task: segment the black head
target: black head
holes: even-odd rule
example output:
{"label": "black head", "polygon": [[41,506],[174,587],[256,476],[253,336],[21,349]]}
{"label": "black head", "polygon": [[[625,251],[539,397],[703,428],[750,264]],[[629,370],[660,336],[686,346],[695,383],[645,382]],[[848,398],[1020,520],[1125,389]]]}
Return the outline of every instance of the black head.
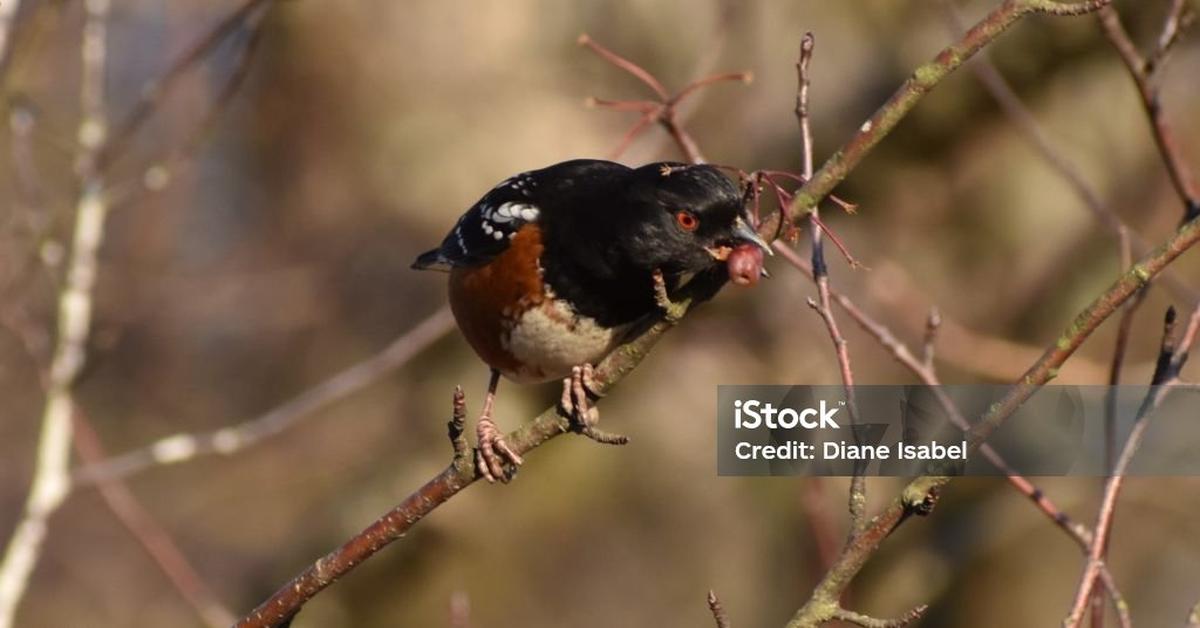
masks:
{"label": "black head", "polygon": [[635,208],[638,220],[629,225],[631,231],[623,239],[633,260],[647,270],[662,269],[665,273],[677,275],[702,271],[725,259],[731,247],[747,242],[761,246],[769,255],[770,247],[744,222],[742,194],[737,185],[716,168],[708,165],[692,165],[665,162],[648,164],[633,171],[626,201]]}

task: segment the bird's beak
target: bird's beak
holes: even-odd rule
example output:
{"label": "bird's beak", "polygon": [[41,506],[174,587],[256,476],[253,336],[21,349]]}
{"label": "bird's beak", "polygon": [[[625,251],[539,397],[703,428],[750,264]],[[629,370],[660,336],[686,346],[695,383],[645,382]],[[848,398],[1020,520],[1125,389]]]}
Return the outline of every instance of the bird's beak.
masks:
{"label": "bird's beak", "polygon": [[739,216],[736,218],[732,232],[732,235],[737,239],[754,244],[764,251],[766,255],[770,256],[774,255],[772,248],[764,239]]}

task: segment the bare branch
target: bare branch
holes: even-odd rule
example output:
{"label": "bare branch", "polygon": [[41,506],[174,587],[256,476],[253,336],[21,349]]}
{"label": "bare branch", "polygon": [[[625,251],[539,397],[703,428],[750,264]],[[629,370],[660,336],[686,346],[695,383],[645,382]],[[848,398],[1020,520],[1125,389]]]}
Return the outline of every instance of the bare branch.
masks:
{"label": "bare branch", "polygon": [[[121,480],[111,479],[98,484],[99,493],[108,508],[154,561],[173,586],[209,628],[227,628],[236,617],[223,605],[164,528],[137,499],[132,491]],[[83,412],[74,412],[74,445],[80,458],[88,463],[102,460],[105,455],[98,436]]]}
{"label": "bare branch", "polygon": [[74,482],[77,486],[86,486],[106,479],[127,477],[152,467],[189,461],[204,455],[230,455],[286,430],[316,411],[375,383],[404,364],[453,329],[453,320],[448,307],[442,307],[373,356],[349,367],[314,387],[262,414],[238,424],[203,433],[180,433],[165,437],[149,445],[82,468],[75,473]]}
{"label": "bare branch", "polygon": [[620,111],[641,113],[638,121],[628,130],[610,156],[615,159],[628,148],[637,137],[653,122],[657,122],[674,141],[688,163],[698,164],[707,162],[696,142],[684,128],[679,120],[678,107],[688,97],[704,88],[717,83],[735,81],[750,83],[754,76],[749,72],[725,73],[712,75],[691,82],[674,95],[670,95],[662,83],[647,70],[634,62],[619,55],[591,39],[587,34],[583,34],[577,39],[578,44],[584,46],[614,66],[630,74],[648,86],[657,95],[657,100],[646,100],[618,101],[590,98],[585,102],[589,105]]}
{"label": "bare branch", "polygon": [[72,414],[75,404],[73,385],[85,362],[93,308],[93,293],[98,271],[97,254],[104,235],[105,221],[109,207],[103,192],[103,182],[94,169],[96,152],[106,136],[104,87],[107,70],[107,30],[110,5],[108,0],[85,0],[85,18],[80,49],[81,58],[79,148],[76,159],[81,181],[81,192],[76,205],[74,230],[65,280],[58,293],[57,316],[58,332],[48,379],[33,479],[21,516],[0,563],[0,628],[10,628],[44,544],[49,518],[61,506],[70,490],[69,466],[72,437]]}
{"label": "bare branch", "polygon": [[246,0],[240,5],[187,50],[161,75],[144,86],[139,99],[115,127],[110,137],[98,150],[96,157],[97,170],[105,170],[124,151],[128,143],[141,127],[152,117],[164,98],[191,69],[206,58],[222,42],[239,28],[250,21],[260,9],[264,11],[274,0]]}
{"label": "bare branch", "polygon": [[710,590],[707,596],[707,604],[713,616],[717,628],[731,628],[731,624],[729,620],[728,616],[715,592]]}
{"label": "bare branch", "polygon": [[1106,484],[1089,554],[1089,559],[1080,582],[1073,606],[1063,624],[1065,628],[1077,628],[1082,620],[1095,582],[1104,561],[1118,497],[1124,478],[1145,434],[1150,418],[1166,397],[1177,380],[1178,373],[1195,338],[1195,331],[1190,328],[1200,319],[1200,306],[1189,320],[1189,328],[1177,344],[1175,338],[1175,309],[1170,307],[1166,314],[1159,361],[1151,382],[1152,387],[1135,416],[1134,426],[1112,471]]}
{"label": "bare branch", "polygon": [[[295,616],[307,601],[375,553],[403,536],[415,524],[439,506],[479,479],[471,456],[455,458],[447,468],[405,499],[398,505],[341,546],[317,560],[236,624],[237,628],[260,628],[280,626]],[[603,393],[634,369],[663,334],[673,326],[671,322],[661,321],[635,339],[617,349],[597,366],[595,376],[596,392]],[[523,455],[571,429],[568,422],[554,405],[504,437],[506,441],[518,455]]]}
{"label": "bare branch", "polygon": [[[1058,15],[1075,15],[1096,10],[1108,4],[1110,0],[1092,0],[1078,3],[1062,4],[1046,0],[1005,0],[1002,4],[955,42],[941,51],[933,60],[917,68],[910,77],[860,128],[858,132],[838,151],[833,154],[796,195],[791,204],[791,216],[801,215],[808,212],[833,190],[921,99],[950,73],[994,40],[1019,19],[1033,13],[1046,13]],[[777,227],[772,220],[766,220],[759,233],[774,233]]]}
{"label": "bare branch", "polygon": [[[1200,213],[1200,193],[1192,176],[1190,166],[1176,144],[1174,133],[1163,115],[1158,88],[1155,82],[1153,73],[1159,66],[1152,67],[1142,58],[1121,22],[1117,11],[1111,7],[1104,7],[1099,14],[1100,22],[1104,33],[1118,53],[1136,87],[1151,128],[1152,134],[1174,187],[1184,206],[1184,221],[1189,220]],[[1173,10],[1167,21],[1167,29],[1179,27]]]}
{"label": "bare branch", "polygon": [[879,619],[840,608],[833,612],[831,618],[851,623],[864,628],[904,628],[920,618],[927,610],[928,606],[922,605],[911,610],[902,617],[894,619]]}

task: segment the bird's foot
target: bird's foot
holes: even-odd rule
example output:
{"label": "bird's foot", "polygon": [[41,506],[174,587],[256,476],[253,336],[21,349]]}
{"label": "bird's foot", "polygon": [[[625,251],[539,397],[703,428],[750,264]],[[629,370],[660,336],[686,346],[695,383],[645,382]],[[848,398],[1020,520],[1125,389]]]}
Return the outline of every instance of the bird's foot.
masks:
{"label": "bird's foot", "polygon": [[678,302],[673,301],[669,293],[665,277],[661,269],[656,269],[652,275],[654,286],[655,301],[662,314],[664,321],[671,325],[677,324],[687,312],[690,304],[690,299]]}
{"label": "bird's foot", "polygon": [[561,415],[568,419],[572,431],[604,444],[624,445],[630,440],[622,435],[606,432],[595,427],[599,417],[599,409],[592,404],[600,398],[594,379],[594,369],[589,363],[580,366],[573,367],[571,377],[563,379],[563,390],[559,408]]}
{"label": "bird's foot", "polygon": [[478,420],[476,430],[478,441],[475,457],[475,464],[478,473],[490,483],[494,483],[497,479],[506,484],[515,476],[517,468],[523,463],[523,459],[511,448],[505,440],[503,434],[496,426],[489,413],[485,412]]}

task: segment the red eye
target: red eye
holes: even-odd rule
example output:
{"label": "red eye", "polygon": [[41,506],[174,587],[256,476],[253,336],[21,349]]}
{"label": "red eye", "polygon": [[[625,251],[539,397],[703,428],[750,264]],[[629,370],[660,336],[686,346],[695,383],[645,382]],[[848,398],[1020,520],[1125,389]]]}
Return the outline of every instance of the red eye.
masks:
{"label": "red eye", "polygon": [[692,213],[686,210],[681,210],[674,215],[680,227],[687,231],[694,231],[699,225],[699,219]]}

